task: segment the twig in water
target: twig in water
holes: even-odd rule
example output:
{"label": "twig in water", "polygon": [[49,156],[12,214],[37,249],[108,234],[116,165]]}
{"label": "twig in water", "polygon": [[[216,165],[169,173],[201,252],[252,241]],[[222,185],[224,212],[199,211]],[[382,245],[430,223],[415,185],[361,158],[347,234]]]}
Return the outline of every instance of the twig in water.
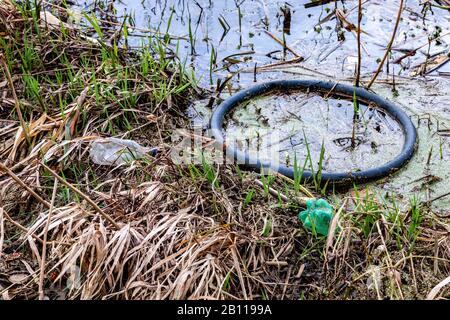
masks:
{"label": "twig in water", "polygon": [[357,71],[356,75],[355,86],[359,88],[360,83],[361,65],[362,58],[361,47],[361,30],[362,10],[362,1],[358,0],[358,20],[357,35],[358,55]]}
{"label": "twig in water", "polygon": [[401,15],[403,10],[403,6],[404,0],[400,0],[400,3],[396,21],[391,39],[387,47],[384,55],[382,60],[381,60],[379,64],[376,72],[367,86],[367,89],[371,89],[370,88],[375,81],[379,74],[387,58],[393,44],[398,27],[401,19]]}
{"label": "twig in water", "polygon": [[295,56],[298,58],[302,58],[301,55],[296,52],[281,40],[279,39],[274,35],[270,32],[265,30],[265,33],[271,37],[274,40],[280,44],[284,48],[289,51]]}
{"label": "twig in water", "polygon": [[440,199],[450,195],[450,192],[446,192],[448,193],[445,193],[441,195],[435,197],[429,200],[430,204],[432,202]]}
{"label": "twig in water", "polygon": [[314,0],[304,4],[305,9],[306,8],[310,8],[327,4],[331,2],[336,2],[336,0]]}

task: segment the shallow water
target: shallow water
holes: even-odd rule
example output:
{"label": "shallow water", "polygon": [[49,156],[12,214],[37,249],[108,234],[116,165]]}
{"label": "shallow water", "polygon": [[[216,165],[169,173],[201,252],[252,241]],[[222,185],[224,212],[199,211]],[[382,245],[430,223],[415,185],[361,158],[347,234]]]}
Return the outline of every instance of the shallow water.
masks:
{"label": "shallow water", "polygon": [[[310,78],[352,83],[357,61],[357,45],[355,32],[340,28],[332,11],[335,7],[346,12],[346,20],[354,24],[357,20],[357,1],[346,1],[308,8],[303,6],[310,1],[226,0],[220,1],[198,0],[147,0],[139,1],[125,0],[112,3],[119,23],[124,14],[132,15],[136,27],[153,29],[174,36],[168,47],[194,71],[202,87],[211,89],[217,97],[214,106],[237,90],[271,79]],[[422,201],[428,201],[440,212],[450,212],[450,196],[443,197],[438,200],[432,200],[450,191],[450,63],[444,64],[450,51],[450,12],[436,8],[424,13],[419,1],[405,1],[405,7],[389,60],[372,89],[378,94],[394,102],[409,114],[418,127],[419,139],[418,150],[408,165],[397,174],[369,185],[381,195],[392,194],[405,203],[415,194]],[[251,138],[259,132],[260,139],[253,138],[254,145],[267,145],[263,134],[269,132],[280,140],[280,162],[295,156],[305,158],[305,136],[310,147],[313,160],[317,164],[323,142],[325,149],[324,169],[330,171],[365,169],[383,163],[394,156],[401,148],[403,136],[397,124],[373,109],[365,112],[371,120],[366,127],[360,126],[357,131],[358,143],[355,148],[347,148],[352,132],[353,108],[351,102],[331,100],[325,101],[317,96],[304,97],[296,94],[260,98],[235,111],[226,128],[228,137]],[[398,1],[363,1],[362,38],[362,81],[370,80],[391,37],[398,9]],[[211,112],[209,96],[205,101],[196,101],[188,111],[194,126],[206,127]],[[74,9],[95,10],[96,14],[106,18],[110,14],[98,9],[102,1],[75,1]],[[149,34],[134,30],[129,45],[140,46]],[[230,86],[218,94],[214,92],[218,80],[223,81],[228,78]],[[284,41],[292,51],[286,50],[268,34]],[[298,54],[304,61],[292,62]],[[416,54],[405,56],[407,52],[414,49]]]}
{"label": "shallow water", "polygon": [[[400,153],[403,143],[402,139],[403,135],[402,130],[397,122],[384,112],[361,104],[356,112],[357,120],[353,121],[355,111],[353,102],[331,98],[325,99],[318,95],[308,94],[299,93],[272,95],[253,100],[235,109],[226,125],[227,141],[236,140],[239,148],[254,153],[258,153],[261,159],[267,161],[274,160],[274,156],[280,158],[277,160],[288,166],[293,166],[295,159],[299,161],[298,165],[302,167],[305,160],[311,159],[316,172],[320,166],[326,172],[359,171],[375,167],[385,163]],[[320,156],[322,149],[324,156],[322,160]]]}
{"label": "shallow water", "polygon": [[[110,19],[112,9],[117,11],[116,19],[119,23],[127,15],[132,17],[137,28],[149,28],[173,35],[170,45],[174,51],[178,44],[178,57],[194,69],[203,86],[207,86],[234,73],[233,83],[237,86],[245,86],[254,81],[253,68],[296,58],[292,52],[283,50],[282,46],[271,37],[268,32],[281,40],[285,39],[285,44],[304,59],[301,65],[334,77],[353,76],[357,57],[355,32],[350,32],[343,28],[337,27],[337,20],[331,12],[335,7],[335,2],[306,9],[305,4],[311,1],[225,0],[220,1],[202,0],[151,0],[135,1],[131,0],[113,1],[76,1],[74,7],[80,10],[93,11],[105,19]],[[399,5],[393,1],[363,1],[362,37],[364,61],[362,67],[362,74],[371,73],[377,68],[377,61],[384,53],[386,45],[390,39]],[[413,49],[419,44],[427,44],[429,35],[443,35],[450,31],[450,12],[434,8],[434,16],[430,12],[423,16],[418,1],[406,1],[406,5],[394,44],[393,59],[401,57],[406,49]],[[419,50],[415,55],[403,60],[407,69],[403,70],[399,65],[390,65],[390,73],[407,75],[416,64],[421,63],[428,51],[428,45]],[[337,9],[347,12],[346,20],[355,24],[357,12],[356,7],[357,1],[338,1]],[[449,49],[450,35],[442,38],[438,46],[434,41],[429,49],[430,55]],[[146,42],[143,33],[136,30],[129,44],[136,46]],[[278,77],[280,72],[256,74],[256,82]],[[291,21],[287,30],[285,21]]]}

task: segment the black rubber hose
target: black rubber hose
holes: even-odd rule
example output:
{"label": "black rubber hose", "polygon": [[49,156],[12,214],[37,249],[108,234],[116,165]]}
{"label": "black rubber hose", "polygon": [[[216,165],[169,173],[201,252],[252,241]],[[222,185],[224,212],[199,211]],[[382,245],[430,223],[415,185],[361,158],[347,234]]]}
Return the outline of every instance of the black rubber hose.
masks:
{"label": "black rubber hose", "polygon": [[[288,92],[296,90],[300,90],[310,92],[320,92],[329,94],[332,96],[343,96],[352,99],[354,93],[359,102],[368,104],[372,102],[380,109],[388,113],[401,125],[404,135],[404,144],[401,153],[392,160],[385,164],[378,167],[362,171],[348,172],[340,172],[336,173],[326,172],[321,172],[321,182],[329,181],[336,183],[363,182],[374,180],[384,177],[394,172],[407,163],[415,151],[417,135],[416,129],[410,119],[400,108],[388,101],[364,89],[342,84],[330,82],[313,80],[277,80],[260,84],[244,90],[240,92],[221,103],[213,113],[210,120],[211,135],[219,145],[225,144],[225,151],[227,156],[231,156],[236,160],[238,164],[242,164],[246,167],[258,171],[262,169],[271,169],[291,178],[294,178],[294,168],[286,166],[280,163],[272,163],[268,162],[262,163],[258,158],[252,158],[249,154],[238,149],[233,145],[227,146],[222,133],[222,128],[225,116],[234,108],[245,101],[274,91],[281,91]],[[302,176],[303,180],[312,178],[313,174],[309,171],[305,170]]]}

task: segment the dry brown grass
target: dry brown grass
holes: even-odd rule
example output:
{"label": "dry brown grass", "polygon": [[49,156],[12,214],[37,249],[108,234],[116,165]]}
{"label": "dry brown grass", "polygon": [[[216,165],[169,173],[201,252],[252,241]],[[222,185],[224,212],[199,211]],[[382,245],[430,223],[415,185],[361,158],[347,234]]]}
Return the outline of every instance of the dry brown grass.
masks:
{"label": "dry brown grass", "polygon": [[[177,167],[169,158],[169,135],[172,128],[188,123],[181,117],[186,101],[171,93],[161,101],[155,101],[151,94],[160,84],[149,78],[135,78],[143,85],[133,87],[139,98],[139,112],[132,133],[116,125],[118,134],[124,133],[146,145],[158,145],[161,151],[156,158],[149,156],[126,167],[103,167],[92,164],[87,156],[90,141],[97,136],[112,134],[105,129],[113,117],[122,120],[129,115],[113,101],[106,105],[109,116],[105,118],[90,86],[74,88],[76,96],[63,113],[51,103],[53,97],[69,92],[67,80],[57,89],[42,83],[41,92],[47,111],[25,94],[19,60],[16,55],[11,70],[13,86],[18,93],[15,99],[3,69],[0,81],[0,161],[0,295],[3,299],[38,298],[40,285],[46,298],[83,299],[298,299],[419,298],[448,296],[449,292],[444,282],[449,273],[450,245],[448,221],[425,211],[414,246],[408,236],[408,228],[411,224],[411,211],[398,211],[399,223],[388,220],[384,214],[396,210],[369,197],[354,195],[335,200],[337,211],[328,239],[314,237],[302,228],[296,216],[299,208],[294,202],[280,204],[276,198],[263,192],[254,173],[237,174],[233,166],[216,168],[218,185],[213,187],[206,177],[193,175],[189,167]],[[55,47],[40,46],[38,41],[54,42],[56,47],[66,51],[85,82],[89,84],[90,75],[80,66],[79,57],[85,56],[97,62],[96,78],[106,86],[115,86],[119,80],[102,69],[99,46],[78,36],[79,31],[70,30],[68,42],[61,43],[57,29],[48,31],[40,21],[42,41],[34,38],[43,61],[33,73],[45,72],[51,75],[63,67],[54,56]],[[6,0],[0,6],[0,31],[7,37],[15,56],[22,48],[16,37],[18,30],[35,27],[12,7]],[[177,83],[177,71],[169,66],[160,81],[169,86]],[[292,188],[278,177],[271,186],[276,190],[292,189],[286,197],[294,200]],[[28,130],[28,139],[15,111],[17,104],[22,108]],[[132,56],[121,50],[121,65],[132,65]],[[251,189],[256,191],[250,203],[244,206],[246,196]]]}

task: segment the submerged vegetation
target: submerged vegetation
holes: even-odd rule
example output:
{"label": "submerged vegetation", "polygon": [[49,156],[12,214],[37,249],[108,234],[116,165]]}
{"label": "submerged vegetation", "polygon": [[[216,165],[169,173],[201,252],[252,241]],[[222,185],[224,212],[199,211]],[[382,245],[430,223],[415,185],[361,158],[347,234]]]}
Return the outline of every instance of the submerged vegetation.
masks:
{"label": "submerged vegetation", "polygon": [[[186,111],[190,102],[206,94],[199,86],[193,73],[173,50],[174,37],[168,32],[153,31],[139,48],[128,47],[128,24],[124,22],[116,30],[106,29],[95,15],[82,15],[91,26],[85,30],[64,22],[65,6],[37,6],[31,1],[2,0],[0,7],[0,298],[5,299],[206,299],[400,299],[449,297],[449,289],[434,290],[450,273],[449,217],[438,216],[428,205],[412,195],[406,208],[397,203],[396,194],[388,194],[385,202],[375,195],[369,186],[353,186],[353,191],[345,194],[321,181],[323,146],[320,150],[320,162],[311,185],[302,185],[300,177],[308,162],[293,158],[296,174],[294,180],[275,174],[259,174],[244,171],[236,165],[213,165],[203,159],[198,165],[179,166],[170,159],[171,134],[177,128],[190,126]],[[89,145],[96,137],[113,137],[135,140],[144,145],[158,147],[157,156],[148,155],[125,166],[99,166],[89,159]],[[305,231],[297,217],[305,196],[326,197],[336,210],[327,237]],[[217,53],[212,47],[210,63],[212,71],[217,59]],[[189,22],[189,42],[194,53],[193,28]],[[231,26],[222,18],[224,37]],[[309,155],[310,168],[315,167]],[[214,83],[212,73],[207,80]]]}

